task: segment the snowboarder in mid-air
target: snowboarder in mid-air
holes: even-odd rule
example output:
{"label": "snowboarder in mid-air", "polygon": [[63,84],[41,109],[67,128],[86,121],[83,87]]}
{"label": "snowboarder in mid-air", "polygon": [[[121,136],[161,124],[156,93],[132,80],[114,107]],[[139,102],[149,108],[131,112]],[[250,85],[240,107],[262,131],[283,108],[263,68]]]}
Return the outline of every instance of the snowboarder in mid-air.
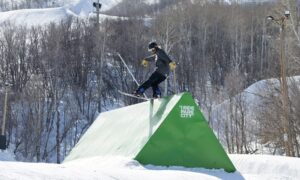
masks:
{"label": "snowboarder in mid-air", "polygon": [[152,54],[151,56],[147,57],[142,60],[142,66],[147,67],[150,61],[155,61],[156,65],[155,71],[152,73],[148,80],[147,80],[141,85],[133,92],[134,95],[139,97],[143,95],[146,90],[150,87],[152,87],[153,93],[153,98],[160,98],[161,96],[161,92],[159,88],[159,84],[165,80],[168,76],[170,70],[174,70],[176,67],[176,63],[170,59],[168,55],[166,54],[164,50],[159,47],[156,42],[150,42],[148,46],[148,50],[153,53]]}

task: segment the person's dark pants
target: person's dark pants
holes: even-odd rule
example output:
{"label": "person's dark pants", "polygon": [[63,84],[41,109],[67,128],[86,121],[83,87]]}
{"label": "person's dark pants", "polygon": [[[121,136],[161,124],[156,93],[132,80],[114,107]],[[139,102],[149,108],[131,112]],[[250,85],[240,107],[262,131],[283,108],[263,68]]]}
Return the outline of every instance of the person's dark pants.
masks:
{"label": "person's dark pants", "polygon": [[156,71],[149,77],[149,79],[148,80],[143,83],[143,84],[138,87],[137,92],[141,94],[142,94],[150,87],[152,87],[153,93],[153,97],[157,97],[161,96],[161,92],[159,88],[159,84],[166,79],[166,77],[160,73]]}

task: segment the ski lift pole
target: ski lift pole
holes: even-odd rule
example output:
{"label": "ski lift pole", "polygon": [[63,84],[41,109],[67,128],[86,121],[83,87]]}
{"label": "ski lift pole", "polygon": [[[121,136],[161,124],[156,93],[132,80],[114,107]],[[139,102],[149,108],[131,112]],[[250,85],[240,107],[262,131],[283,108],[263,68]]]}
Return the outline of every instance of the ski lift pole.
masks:
{"label": "ski lift pole", "polygon": [[[138,82],[129,68],[126,63],[122,56],[119,54],[121,53],[117,53],[117,54],[126,68],[131,76],[132,76],[133,79],[138,86],[140,86],[140,84]],[[144,92],[144,96],[147,98],[148,98],[145,93]]]}

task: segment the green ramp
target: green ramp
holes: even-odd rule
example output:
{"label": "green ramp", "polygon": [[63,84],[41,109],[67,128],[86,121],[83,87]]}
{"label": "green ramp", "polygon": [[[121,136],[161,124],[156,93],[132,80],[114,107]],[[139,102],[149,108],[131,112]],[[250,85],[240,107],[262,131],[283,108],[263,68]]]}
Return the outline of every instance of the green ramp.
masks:
{"label": "green ramp", "polygon": [[152,101],[149,101],[103,113],[102,112],[92,125],[72,150],[65,160],[65,162],[76,159],[98,156],[124,156],[133,158],[143,164],[149,164],[163,166],[172,166],[199,167],[211,169],[223,169],[228,172],[235,172],[235,168],[205,119],[190,93],[183,93]]}

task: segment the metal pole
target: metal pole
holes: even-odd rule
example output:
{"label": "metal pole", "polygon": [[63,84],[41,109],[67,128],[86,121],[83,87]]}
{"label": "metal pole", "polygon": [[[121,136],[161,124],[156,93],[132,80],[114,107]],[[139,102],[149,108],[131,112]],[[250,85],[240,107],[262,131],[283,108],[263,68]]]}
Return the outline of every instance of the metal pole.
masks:
{"label": "metal pole", "polygon": [[2,131],[1,135],[5,135],[5,127],[6,119],[7,105],[7,96],[8,92],[7,91],[7,87],[5,87],[5,96],[4,105],[3,116]]}
{"label": "metal pole", "polygon": [[168,91],[168,76],[165,81],[164,95],[166,98]]}
{"label": "metal pole", "polygon": [[282,122],[284,134],[283,138],[284,142],[285,150],[287,156],[295,155],[294,154],[294,152],[292,142],[292,138],[289,129],[290,124],[289,123],[289,104],[288,106],[289,100],[288,95],[287,74],[286,66],[285,51],[285,37],[286,29],[285,31],[286,25],[286,21],[289,17],[290,16],[290,12],[289,11],[285,11],[284,16],[280,17],[282,18],[277,19],[272,16],[270,16],[266,17],[270,20],[271,20],[280,25],[281,29],[280,36],[280,59],[279,57],[280,65],[280,82],[281,98],[283,111]]}
{"label": "metal pole", "polygon": [[100,13],[100,9],[102,5],[99,1],[99,0],[98,1],[93,3],[93,7],[97,8],[96,9],[96,23],[95,24],[98,29],[100,26],[99,20],[101,19],[99,17]]}
{"label": "metal pole", "polygon": [[283,115],[284,135],[284,141],[286,149],[286,152],[287,156],[291,156],[290,136],[289,130],[288,107],[288,91],[286,69],[285,50],[285,17],[282,17],[281,22],[281,26],[280,45],[280,56],[281,76],[281,91],[283,110]]}
{"label": "metal pole", "polygon": [[[99,23],[100,19],[99,17],[100,13],[100,9],[102,5],[103,4],[100,4],[99,0],[98,1],[93,3],[93,7],[97,8],[96,9],[96,20],[95,27],[96,31],[95,33],[97,41],[98,42],[100,42],[100,21]],[[99,66],[98,70],[100,71],[99,76],[99,87],[97,95],[99,96],[98,99],[99,99],[98,104],[98,111],[101,112],[101,95],[102,89],[101,84],[102,76],[101,72],[102,68],[102,57],[103,51],[101,54],[99,65]],[[98,48],[99,50],[99,47]]]}
{"label": "metal pole", "polygon": [[176,80],[177,82],[176,77],[176,71],[174,68],[173,73],[174,87],[174,92],[176,95],[177,91],[177,85]]}
{"label": "metal pole", "polygon": [[140,86],[140,85],[134,76],[131,71],[122,57],[119,53],[117,53],[122,62],[127,69],[129,73],[130,74],[137,85]]}
{"label": "metal pole", "polygon": [[96,10],[97,16],[97,20],[96,24],[99,31],[100,23],[99,24],[100,17],[99,19],[100,13],[100,4],[99,0],[97,2]]}
{"label": "metal pole", "polygon": [[149,112],[150,110],[149,115],[149,133],[148,137],[150,138],[152,135],[152,131],[153,125],[152,124],[153,110],[154,99],[150,99],[150,103],[149,101],[150,105],[150,107]]}

